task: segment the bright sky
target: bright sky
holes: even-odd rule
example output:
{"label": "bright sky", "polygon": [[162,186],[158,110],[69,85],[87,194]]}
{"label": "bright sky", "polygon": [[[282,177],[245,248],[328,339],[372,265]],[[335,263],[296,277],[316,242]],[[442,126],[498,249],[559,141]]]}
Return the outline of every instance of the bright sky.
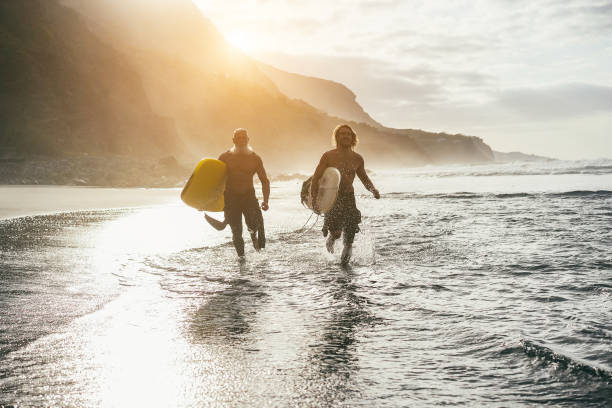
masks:
{"label": "bright sky", "polygon": [[320,0],[230,0],[218,1],[198,0],[205,14],[228,40],[249,55],[284,70],[333,80],[344,84],[356,93],[358,101],[373,118],[386,126],[458,133],[480,136],[496,150],[524,152],[569,159],[612,157],[612,0],[472,0],[439,1],[423,0],[338,0],[331,2]]}

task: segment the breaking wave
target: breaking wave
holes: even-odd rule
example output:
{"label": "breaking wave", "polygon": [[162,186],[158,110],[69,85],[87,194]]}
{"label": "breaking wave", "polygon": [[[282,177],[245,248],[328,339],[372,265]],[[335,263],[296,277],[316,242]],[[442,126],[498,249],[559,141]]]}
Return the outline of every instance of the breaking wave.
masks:
{"label": "breaking wave", "polygon": [[608,198],[612,197],[612,191],[608,190],[597,190],[593,191],[585,190],[574,190],[576,191],[558,192],[519,193],[501,193],[499,194],[493,193],[459,192],[447,193],[426,194],[407,192],[392,192],[384,195],[396,199],[482,199],[501,199],[524,198],[556,197],[561,198]]}

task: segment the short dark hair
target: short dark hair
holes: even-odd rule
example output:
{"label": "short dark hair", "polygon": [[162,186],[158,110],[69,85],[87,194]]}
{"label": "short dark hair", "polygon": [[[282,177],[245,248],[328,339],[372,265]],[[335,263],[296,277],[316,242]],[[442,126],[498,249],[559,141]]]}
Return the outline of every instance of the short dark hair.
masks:
{"label": "short dark hair", "polygon": [[233,137],[235,137],[239,135],[243,134],[248,136],[247,130],[243,128],[236,128],[233,133]]}

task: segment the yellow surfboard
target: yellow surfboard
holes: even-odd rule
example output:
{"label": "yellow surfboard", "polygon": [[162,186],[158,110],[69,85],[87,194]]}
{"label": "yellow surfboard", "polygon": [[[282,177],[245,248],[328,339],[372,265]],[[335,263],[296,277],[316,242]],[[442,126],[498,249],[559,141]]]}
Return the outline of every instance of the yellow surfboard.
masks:
{"label": "yellow surfboard", "polygon": [[182,190],[181,197],[182,201],[194,208],[201,211],[218,212],[223,211],[224,207],[224,195],[226,172],[226,164],[216,159],[208,158],[203,158],[196,166],[194,171]]}

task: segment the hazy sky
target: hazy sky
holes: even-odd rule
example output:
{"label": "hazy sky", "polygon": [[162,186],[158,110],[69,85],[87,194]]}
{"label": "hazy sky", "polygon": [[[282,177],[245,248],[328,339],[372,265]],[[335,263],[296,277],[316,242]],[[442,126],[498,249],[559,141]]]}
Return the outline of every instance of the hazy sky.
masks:
{"label": "hazy sky", "polygon": [[232,0],[216,1],[198,0],[205,14],[228,40],[251,56],[285,70],[338,81],[346,85],[356,93],[358,102],[378,121],[387,126],[459,133],[480,136],[496,150],[505,151],[517,150],[561,158],[585,158],[612,157],[612,0],[466,0],[448,1],[406,0],[352,1]]}

